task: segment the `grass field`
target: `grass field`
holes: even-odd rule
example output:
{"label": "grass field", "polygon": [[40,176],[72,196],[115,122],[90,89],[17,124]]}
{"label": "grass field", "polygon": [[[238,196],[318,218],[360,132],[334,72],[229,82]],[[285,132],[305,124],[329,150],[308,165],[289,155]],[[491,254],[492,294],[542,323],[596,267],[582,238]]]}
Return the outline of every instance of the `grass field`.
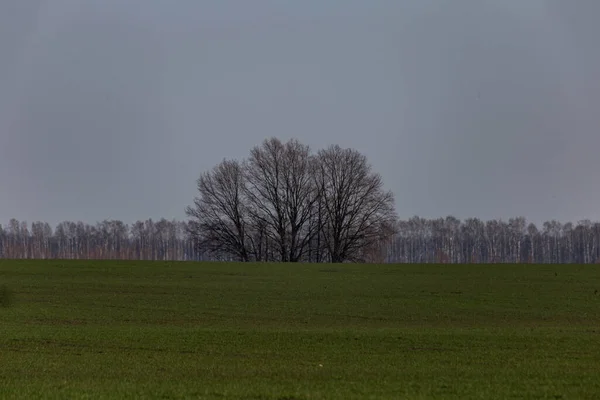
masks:
{"label": "grass field", "polygon": [[55,261],[0,261],[0,399],[79,398],[321,399],[481,398],[600,399],[600,266],[556,265],[267,265],[251,264]]}

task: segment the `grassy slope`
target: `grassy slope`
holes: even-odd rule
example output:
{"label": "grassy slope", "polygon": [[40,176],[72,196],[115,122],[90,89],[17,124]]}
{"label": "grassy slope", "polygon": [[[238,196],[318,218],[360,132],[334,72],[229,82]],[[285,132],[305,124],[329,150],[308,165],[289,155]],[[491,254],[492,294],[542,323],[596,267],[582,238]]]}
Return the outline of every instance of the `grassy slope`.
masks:
{"label": "grassy slope", "polygon": [[426,265],[266,265],[118,262],[0,261],[0,283],[13,291],[13,306],[0,309],[0,398],[212,398],[297,399],[436,398],[600,398],[600,269],[596,266],[544,266],[502,265],[498,266]]}

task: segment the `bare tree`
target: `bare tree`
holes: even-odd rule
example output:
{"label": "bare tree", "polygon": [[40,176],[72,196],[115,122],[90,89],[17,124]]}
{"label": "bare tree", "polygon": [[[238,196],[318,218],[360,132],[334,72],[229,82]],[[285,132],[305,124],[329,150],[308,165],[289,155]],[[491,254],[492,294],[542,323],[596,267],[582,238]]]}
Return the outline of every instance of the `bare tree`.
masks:
{"label": "bare tree", "polygon": [[[482,262],[591,263],[600,261],[600,222],[580,221],[576,224],[551,221],[544,224],[541,231],[532,222],[525,228],[524,218],[510,218],[507,223],[500,220],[483,222],[477,219],[467,219],[462,223],[454,217],[439,218],[431,220],[415,217],[405,221],[398,221],[393,237],[382,227],[381,240],[363,248],[353,259],[369,262],[408,262],[412,263],[447,262]],[[188,227],[192,223],[160,220],[156,223],[150,219],[132,224],[130,228],[120,221],[103,221],[91,226],[82,222],[63,221],[53,230],[48,223],[33,222],[28,230],[28,225],[13,218],[4,228],[0,225],[0,258],[142,259],[153,260],[228,260],[239,258],[224,249],[205,257],[194,236],[190,235]],[[280,261],[278,245],[265,234],[267,227],[252,227],[248,231],[253,243],[259,243],[258,249],[251,246],[251,260]],[[326,241],[327,227],[319,230],[311,240],[301,261],[320,262],[331,259]],[[310,220],[328,220],[326,211],[319,213],[319,202],[325,211],[323,198],[321,197]],[[320,245],[321,237],[325,245]]]}
{"label": "bare tree", "polygon": [[473,263],[482,260],[482,246],[484,238],[485,226],[483,222],[476,218],[469,218],[464,223],[462,233],[464,242],[465,254],[464,261]]}
{"label": "bare tree", "polygon": [[297,262],[301,260],[311,240],[322,227],[317,215],[318,211],[317,205],[321,198],[321,193],[313,177],[317,169],[316,158],[311,155],[309,147],[300,143],[296,140],[292,139],[285,144],[285,167],[283,171],[285,194],[285,210],[289,224],[289,261]]}
{"label": "bare tree", "polygon": [[508,224],[509,233],[510,249],[508,253],[511,255],[511,262],[521,263],[521,259],[522,255],[521,250],[527,227],[526,220],[524,217],[510,218]]}
{"label": "bare tree", "polygon": [[245,194],[248,202],[248,208],[254,229],[264,234],[264,239],[270,239],[276,244],[280,261],[297,262],[301,260],[311,240],[319,228],[318,224],[314,223],[315,205],[320,195],[313,176],[315,161],[310,152],[310,148],[293,139],[284,144],[278,139],[272,138],[264,141],[262,145],[253,148],[245,167],[247,185]]}
{"label": "bare tree", "polygon": [[309,147],[294,139],[284,143],[274,137],[251,149],[249,158],[243,162],[224,161],[212,170],[202,174],[198,181],[199,196],[186,211],[191,220],[188,225],[190,234],[197,243],[197,248],[216,257],[232,255],[243,261],[255,260],[293,262],[329,259],[336,262],[386,259],[393,244],[389,241],[397,225],[392,192],[384,192],[381,177],[373,172],[365,157],[356,151],[333,146],[313,156]]}
{"label": "bare tree", "polygon": [[577,249],[576,251],[579,255],[579,260],[576,262],[583,263],[588,263],[592,260],[591,251],[592,244],[590,239],[591,237],[591,230],[592,222],[589,220],[583,220],[578,222],[578,224],[575,230],[577,238]]}
{"label": "bare tree", "polygon": [[324,204],[324,240],[326,244],[331,262],[361,261],[365,258],[364,249],[370,248],[383,239],[382,232],[389,232],[390,228],[394,227],[397,219],[394,208],[394,198],[392,192],[384,191],[381,176],[372,172],[372,168],[365,156],[352,149],[343,149],[336,145],[318,152],[318,167],[316,168],[315,179],[320,191]]}
{"label": "bare tree", "polygon": [[539,237],[539,231],[534,223],[529,223],[526,229],[526,240],[528,247],[527,255],[527,259],[529,263],[535,263],[538,255],[538,251],[537,250],[540,242]]}
{"label": "bare tree", "polygon": [[279,256],[281,261],[288,261],[288,243],[287,236],[289,229],[289,221],[285,211],[285,193],[283,171],[285,165],[284,144],[277,139],[273,138],[264,141],[262,146],[256,146],[251,150],[249,160],[244,164],[245,176],[247,184],[245,194],[248,199],[248,210],[255,227],[260,227],[264,232],[267,239],[271,239],[278,247]]}
{"label": "bare tree", "polygon": [[31,227],[32,251],[32,257],[38,259],[44,258],[43,248],[44,246],[43,222],[32,222]]}
{"label": "bare tree", "polygon": [[194,199],[194,205],[186,207],[186,215],[191,218],[188,228],[189,233],[197,239],[197,245],[199,250],[213,254],[226,253],[235,255],[241,261],[249,261],[251,252],[248,241],[246,210],[243,199],[244,189],[244,175],[241,164],[236,161],[224,160],[210,171],[202,174],[197,181],[197,188],[200,196]]}

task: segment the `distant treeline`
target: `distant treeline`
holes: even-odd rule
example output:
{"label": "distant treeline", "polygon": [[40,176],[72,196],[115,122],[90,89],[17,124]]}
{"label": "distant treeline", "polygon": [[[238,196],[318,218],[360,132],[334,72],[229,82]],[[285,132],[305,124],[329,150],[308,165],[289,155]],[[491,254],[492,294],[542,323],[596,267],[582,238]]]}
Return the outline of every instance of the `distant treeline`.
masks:
{"label": "distant treeline", "polygon": [[[573,223],[546,222],[539,228],[533,223],[527,224],[524,218],[484,221],[474,218],[461,221],[451,216],[438,219],[427,219],[414,217],[409,220],[398,221],[395,234],[375,248],[370,249],[366,259],[371,262],[424,263],[593,263],[600,261],[600,223],[588,221]],[[148,260],[210,260],[190,235],[187,222],[160,220],[139,221],[129,225],[120,221],[108,220],[92,225],[81,222],[62,222],[53,229],[48,223],[36,222],[30,224],[12,219],[7,226],[0,226],[0,257],[18,259],[115,259]],[[300,262],[316,262],[324,259],[311,242]],[[237,260],[232,254],[211,254],[211,260]],[[274,249],[272,255],[266,261],[278,259]]]}

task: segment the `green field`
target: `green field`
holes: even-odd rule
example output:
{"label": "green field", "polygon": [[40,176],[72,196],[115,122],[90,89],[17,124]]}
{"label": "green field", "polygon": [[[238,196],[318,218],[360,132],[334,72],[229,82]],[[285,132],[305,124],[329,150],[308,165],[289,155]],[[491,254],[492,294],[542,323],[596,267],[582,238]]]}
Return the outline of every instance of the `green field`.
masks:
{"label": "green field", "polygon": [[0,398],[48,398],[63,399],[78,398],[325,399],[477,398],[600,399],[600,267],[595,265],[311,265],[68,261],[0,261]]}

